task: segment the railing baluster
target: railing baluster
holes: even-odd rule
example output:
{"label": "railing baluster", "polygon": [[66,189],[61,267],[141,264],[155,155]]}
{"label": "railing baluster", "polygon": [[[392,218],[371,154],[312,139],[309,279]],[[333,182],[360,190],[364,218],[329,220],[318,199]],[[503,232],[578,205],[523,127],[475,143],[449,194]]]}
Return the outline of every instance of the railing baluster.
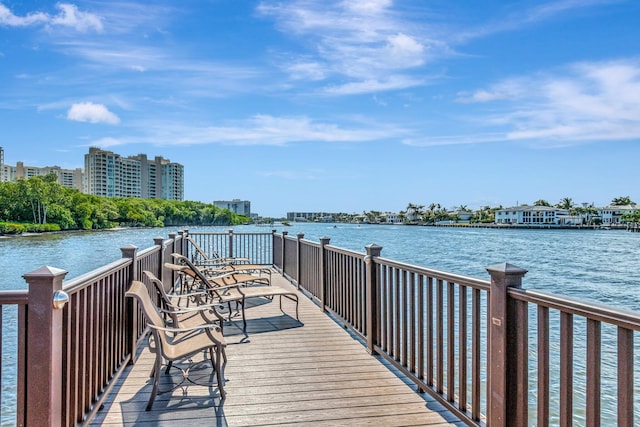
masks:
{"label": "railing baluster", "polygon": [[515,329],[516,335],[511,339],[515,339],[516,343],[518,364],[516,362],[515,382],[516,384],[514,388],[517,395],[516,408],[516,419],[518,423],[522,425],[526,423],[528,419],[528,367],[529,363],[528,328],[528,306],[526,302],[520,301],[512,301],[511,303],[515,305],[516,328]]}
{"label": "railing baluster", "polygon": [[96,332],[95,301],[95,285],[89,286],[89,296],[87,315],[87,321],[89,325],[88,329],[87,348],[87,353],[86,388],[86,396],[85,407],[83,408],[83,412],[89,410],[92,402],[92,397],[94,392],[95,378],[94,374],[96,358],[95,343]]}
{"label": "railing baluster", "polygon": [[388,266],[381,266],[381,282],[384,290],[383,294],[382,305],[382,309],[381,316],[383,316],[383,325],[382,329],[383,337],[383,351],[388,352],[391,346],[390,340],[390,336],[389,331],[391,330],[390,323],[390,318],[389,314],[391,309],[390,302],[391,295],[389,282],[388,271]]}
{"label": "railing baluster", "polygon": [[395,315],[394,332],[395,339],[394,348],[394,359],[399,362],[401,361],[402,322],[401,287],[401,270],[395,267],[394,272],[394,311]]}
{"label": "railing baluster", "polygon": [[468,337],[467,326],[468,321],[467,310],[467,294],[468,290],[466,286],[460,285],[458,289],[459,293],[458,308],[459,306],[459,318],[458,322],[459,326],[458,353],[458,386],[459,406],[461,410],[466,411],[467,409],[467,386],[468,382],[467,371],[467,341]]}
{"label": "railing baluster", "polygon": [[407,367],[408,361],[408,295],[407,272],[403,270],[400,276],[401,284],[400,282],[401,294],[401,321],[400,325],[402,341],[401,358],[401,363],[403,367]]}
{"label": "railing baluster", "polygon": [[418,353],[417,372],[419,380],[424,381],[425,375],[425,354],[426,350],[425,335],[425,328],[427,320],[425,314],[425,306],[424,302],[425,296],[425,278],[422,274],[418,274],[417,287],[418,294],[417,298],[418,304],[417,311],[418,309],[418,321],[417,323],[418,329],[417,333],[418,337],[417,349]]}
{"label": "railing baluster", "polygon": [[471,414],[473,421],[479,421],[481,412],[480,404],[481,386],[481,295],[479,289],[473,289],[472,296],[472,382],[472,388],[471,397],[472,403]]}
{"label": "railing baluster", "polygon": [[2,363],[4,358],[2,357],[3,353],[3,321],[4,313],[3,304],[0,303],[0,414],[1,416],[2,402],[2,394],[3,396],[2,390],[4,390],[3,383],[2,375],[3,369],[2,367],[3,363]]}
{"label": "railing baluster", "polygon": [[549,308],[538,305],[537,312],[537,318],[538,326],[537,330],[538,338],[538,362],[537,366],[538,380],[537,423],[539,427],[548,427],[549,423],[549,368],[550,364],[549,353]]}
{"label": "railing baluster", "polygon": [[447,327],[447,360],[446,364],[447,380],[447,399],[451,402],[455,402],[455,283],[447,282],[447,319],[446,323]]}
{"label": "railing baluster", "polygon": [[409,273],[409,293],[408,297],[409,303],[409,325],[408,325],[410,341],[409,342],[409,363],[408,367],[411,372],[416,373],[416,298],[415,286],[416,288],[416,275],[413,273]]}
{"label": "railing baluster", "polygon": [[428,276],[427,283],[427,320],[426,324],[427,332],[427,385],[432,386],[434,385],[434,330],[435,325],[433,319],[434,314],[433,287],[433,278]]}
{"label": "railing baluster", "polygon": [[560,427],[568,427],[573,425],[573,315],[562,311],[560,314],[560,421]]}
{"label": "railing baluster", "polygon": [[587,318],[587,362],[586,367],[587,371],[587,389],[589,392],[586,397],[586,423],[588,427],[599,427],[601,415],[601,322]]}
{"label": "railing baluster", "polygon": [[634,374],[634,365],[633,330],[621,327],[618,327],[618,362],[618,392],[617,396],[618,404],[618,427],[630,427],[634,425],[634,410],[633,406],[634,398],[634,386],[633,382]]}
{"label": "railing baluster", "polygon": [[27,363],[26,359],[27,343],[27,338],[26,334],[28,326],[27,325],[27,313],[28,309],[26,305],[22,304],[18,306],[17,313],[18,339],[17,337],[17,359],[16,363],[18,372],[17,375],[17,385],[16,389],[17,393],[16,402],[16,409],[17,415],[16,419],[17,425],[24,426],[26,422],[26,369]]}
{"label": "railing baluster", "polygon": [[64,362],[67,366],[63,367],[63,372],[66,372],[65,387],[63,390],[64,404],[64,411],[65,417],[63,421],[64,425],[72,425],[76,423],[76,416],[78,391],[77,380],[79,376],[78,368],[79,356],[78,345],[79,333],[77,325],[78,313],[78,302],[79,296],[76,292],[75,294],[70,295],[70,301],[64,312],[65,329],[63,332],[66,342],[66,346]]}
{"label": "railing baluster", "polygon": [[444,390],[444,386],[443,382],[444,378],[444,300],[444,283],[442,279],[437,279],[437,305],[436,332],[437,336],[436,340],[437,350],[436,357],[437,371],[436,385],[437,383],[437,392],[442,394]]}

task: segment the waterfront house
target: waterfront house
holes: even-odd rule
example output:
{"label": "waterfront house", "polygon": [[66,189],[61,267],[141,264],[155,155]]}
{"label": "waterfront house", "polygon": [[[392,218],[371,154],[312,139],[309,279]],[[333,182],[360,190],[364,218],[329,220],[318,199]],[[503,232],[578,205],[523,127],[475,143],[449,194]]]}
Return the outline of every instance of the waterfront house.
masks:
{"label": "waterfront house", "polygon": [[609,206],[598,208],[599,215],[602,220],[602,224],[606,226],[620,224],[624,222],[621,218],[626,214],[631,214],[640,211],[640,207],[635,204],[630,205]]}
{"label": "waterfront house", "polygon": [[516,206],[497,210],[495,214],[495,224],[502,224],[535,225],[560,225],[560,219],[569,215],[569,210],[555,207],[545,206]]}
{"label": "waterfront house", "polygon": [[386,223],[393,224],[398,224],[403,222],[400,218],[398,214],[396,213],[387,212],[386,214],[385,212],[386,219]]}
{"label": "waterfront house", "polygon": [[469,211],[463,210],[456,210],[450,213],[450,214],[458,218],[458,221],[467,222],[472,218],[473,214],[474,213]]}

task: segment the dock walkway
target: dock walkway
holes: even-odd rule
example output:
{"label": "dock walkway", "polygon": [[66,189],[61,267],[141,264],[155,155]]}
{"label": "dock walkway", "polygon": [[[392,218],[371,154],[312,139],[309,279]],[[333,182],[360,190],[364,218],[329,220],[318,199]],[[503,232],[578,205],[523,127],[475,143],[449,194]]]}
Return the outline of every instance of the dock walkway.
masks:
{"label": "dock walkway", "polygon": [[[288,315],[283,315],[278,308],[278,301],[264,301],[247,308],[248,334],[243,335],[239,318],[225,326],[228,362],[225,371],[227,398],[221,402],[217,388],[197,385],[187,381],[172,390],[172,381],[179,382],[182,378],[180,371],[174,368],[160,389],[170,390],[158,396],[151,411],[144,411],[151,388],[149,376],[154,356],[145,348],[134,366],[128,368],[115,385],[103,408],[93,420],[91,425],[118,426],[170,425],[183,427],[195,425],[238,426],[284,426],[303,425],[326,426],[433,426],[464,425],[426,394],[421,395],[399,375],[391,370],[378,358],[370,356],[361,342],[320,310],[312,301],[300,295],[300,322],[296,321],[294,303],[285,299],[282,304]],[[207,362],[191,369],[190,378],[196,382],[206,380],[211,373]],[[291,284],[279,274],[273,274],[272,282],[278,286],[292,288]]]}

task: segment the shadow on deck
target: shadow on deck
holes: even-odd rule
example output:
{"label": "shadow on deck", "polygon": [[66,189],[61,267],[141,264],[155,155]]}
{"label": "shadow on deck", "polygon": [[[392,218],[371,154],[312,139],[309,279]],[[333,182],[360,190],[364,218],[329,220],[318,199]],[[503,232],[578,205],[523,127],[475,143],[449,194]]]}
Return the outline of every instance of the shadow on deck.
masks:
{"label": "shadow on deck", "polygon": [[[164,375],[160,390],[165,392],[157,396],[152,411],[144,411],[151,388],[149,376],[154,356],[144,347],[135,366],[128,368],[116,385],[91,425],[179,425],[254,426],[277,425],[301,425],[350,426],[369,425],[438,426],[463,424],[427,395],[420,395],[400,376],[388,369],[378,358],[370,356],[363,345],[318,308],[313,302],[301,295],[300,302],[300,321],[296,321],[294,303],[285,299],[282,305],[287,314],[280,312],[277,301],[264,300],[247,308],[248,334],[242,334],[240,317],[225,326],[228,361],[225,371],[227,398],[222,402],[217,388],[197,384],[208,384],[211,374],[210,363],[200,363],[191,368],[188,381],[184,381],[180,370],[172,369],[171,375]],[[280,274],[274,274],[272,281],[279,286],[293,288]]]}

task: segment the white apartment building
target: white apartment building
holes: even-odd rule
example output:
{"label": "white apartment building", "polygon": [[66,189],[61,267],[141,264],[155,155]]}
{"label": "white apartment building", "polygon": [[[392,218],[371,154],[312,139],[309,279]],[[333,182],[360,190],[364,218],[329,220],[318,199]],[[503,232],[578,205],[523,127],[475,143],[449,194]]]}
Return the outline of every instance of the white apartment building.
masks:
{"label": "white apartment building", "polygon": [[83,186],[83,172],[81,168],[73,169],[64,169],[58,166],[49,166],[43,167],[25,166],[23,162],[19,162],[14,166],[4,164],[4,149],[0,146],[0,182],[11,182],[21,178],[27,179],[38,176],[44,176],[53,173],[58,177],[57,182],[66,187],[76,189],[82,192]]}
{"label": "white apartment building", "polygon": [[234,199],[230,201],[225,201],[219,200],[217,201],[213,201],[213,205],[219,208],[223,209],[227,209],[236,214],[244,215],[251,218],[251,205],[250,201],[243,201],[239,199]]}
{"label": "white apartment building", "polygon": [[167,159],[157,157],[149,161],[144,153],[135,156],[123,157],[113,152],[91,147],[85,157],[85,169],[86,193],[106,197],[123,197],[156,198],[180,201],[184,199],[184,172],[183,165],[176,163],[172,163]]}
{"label": "white apartment building", "polygon": [[337,213],[317,212],[287,212],[287,221],[298,221],[302,222],[307,221],[312,221],[331,222],[336,214]]}

